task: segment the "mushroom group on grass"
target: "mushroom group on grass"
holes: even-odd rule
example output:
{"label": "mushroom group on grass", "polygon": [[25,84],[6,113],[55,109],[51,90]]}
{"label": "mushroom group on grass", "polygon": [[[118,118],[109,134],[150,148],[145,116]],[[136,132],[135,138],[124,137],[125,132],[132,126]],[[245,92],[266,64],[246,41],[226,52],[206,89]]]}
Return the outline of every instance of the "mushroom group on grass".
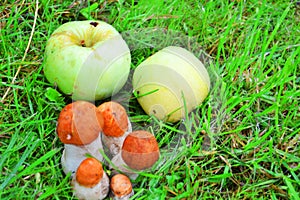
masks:
{"label": "mushroom group on grass", "polygon": [[[126,175],[131,179],[136,179],[139,171],[150,169],[159,159],[160,155],[158,144],[155,137],[152,133],[142,130],[132,130],[131,123],[123,106],[116,102],[110,101],[97,106],[87,101],[103,100],[119,91],[126,82],[130,71],[131,57],[129,48],[119,32],[113,26],[101,21],[87,20],[66,23],[53,32],[46,46],[44,68],[44,74],[51,84],[55,85],[64,93],[68,95],[74,100],[79,100],[72,103],[63,108],[59,116],[57,126],[57,134],[64,147],[61,159],[61,164],[65,174],[71,174],[73,188],[76,196],[80,199],[102,199],[106,197],[110,188],[115,199],[128,199],[134,193],[129,179],[124,178],[124,175],[114,176],[109,188],[109,179],[102,167],[105,163],[104,157],[111,159],[107,167],[114,171],[118,171]],[[159,119],[171,122],[175,122],[187,116],[185,108],[189,112],[201,103],[209,93],[210,87],[210,80],[205,67],[193,54],[182,48],[171,46],[163,49],[144,61],[134,71],[132,81],[133,89],[137,96],[137,100],[146,113],[155,116]]]}
{"label": "mushroom group on grass", "polygon": [[[130,180],[136,179],[138,175],[137,172],[151,168],[159,158],[160,154],[158,144],[155,137],[152,133],[142,130],[132,131],[131,123],[124,107],[120,104],[113,101],[105,102],[98,106],[86,101],[76,101],[64,107],[59,114],[57,126],[57,134],[61,142],[65,144],[61,160],[62,167],[65,174],[71,173],[72,185],[76,197],[87,200],[98,199],[104,199],[110,191],[114,200],[127,200],[134,194]],[[114,172],[117,171],[121,173],[112,176],[110,181],[102,166],[106,164],[102,154],[105,153],[108,158],[111,159],[107,167]]]}

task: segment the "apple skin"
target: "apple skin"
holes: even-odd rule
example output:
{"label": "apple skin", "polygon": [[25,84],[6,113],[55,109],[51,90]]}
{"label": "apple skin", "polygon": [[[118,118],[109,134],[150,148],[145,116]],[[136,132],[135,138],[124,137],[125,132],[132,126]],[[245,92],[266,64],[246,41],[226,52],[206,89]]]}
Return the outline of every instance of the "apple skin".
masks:
{"label": "apple skin", "polygon": [[138,94],[137,99],[142,108],[148,115],[152,115],[161,120],[169,122],[176,122],[183,118],[197,106],[201,104],[208,94],[210,89],[210,80],[209,75],[205,67],[198,58],[197,58],[190,52],[184,48],[173,46],[169,46],[157,52],[145,60],[135,69],[132,80],[134,92]]}
{"label": "apple skin", "polygon": [[118,92],[125,84],[129,75],[131,59],[130,50],[120,34],[114,27],[102,21],[92,20],[76,21],[66,23],[57,28],[52,34],[47,42],[45,52],[44,69],[44,73],[48,81],[59,88],[65,94],[70,95],[73,100],[82,100],[93,101],[106,98]]}

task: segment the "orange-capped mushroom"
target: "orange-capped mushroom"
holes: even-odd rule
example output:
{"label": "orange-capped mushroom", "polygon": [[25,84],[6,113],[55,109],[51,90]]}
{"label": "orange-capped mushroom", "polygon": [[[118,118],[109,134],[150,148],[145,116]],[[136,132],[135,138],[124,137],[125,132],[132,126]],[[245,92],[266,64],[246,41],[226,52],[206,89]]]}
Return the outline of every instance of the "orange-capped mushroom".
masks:
{"label": "orange-capped mushroom", "polygon": [[128,166],[133,169],[139,170],[143,170],[151,167],[159,158],[159,149],[158,144],[154,135],[146,131],[140,130],[139,131],[135,131],[129,134],[124,141],[122,148],[121,154],[123,159]]}
{"label": "orange-capped mushroom", "polygon": [[102,179],[103,175],[103,170],[102,165],[99,161],[94,158],[88,158],[83,161],[82,161],[77,170],[76,175],[76,179],[79,184],[84,186],[87,187],[92,187],[94,186]]}
{"label": "orange-capped mushroom", "polygon": [[109,102],[102,103],[102,104],[98,106],[98,110],[99,110],[103,117],[104,123],[103,129],[103,133],[108,136],[117,137],[121,137],[128,129],[128,117],[125,109],[122,105],[118,103],[113,101],[109,101]]}
{"label": "orange-capped mushroom", "polygon": [[59,138],[64,144],[64,150],[61,159],[63,170],[66,174],[70,172],[74,174],[77,168],[82,161],[86,158],[86,154],[89,154],[101,161],[103,160],[103,155],[98,151],[103,147],[101,139],[101,134],[103,123],[103,118],[100,112],[95,105],[89,102],[85,101],[76,101],[65,106],[60,113],[58,120],[57,127],[57,133]]}
{"label": "orange-capped mushroom", "polygon": [[120,174],[116,174],[111,178],[110,187],[112,194],[112,195],[114,199],[122,200],[129,199],[134,193],[132,187],[131,181],[130,180],[126,175]]}
{"label": "orange-capped mushroom", "polygon": [[57,129],[57,133],[60,140],[65,144],[83,145],[88,144],[95,140],[99,135],[102,130],[103,122],[103,118],[100,112],[95,105],[89,102],[83,101],[76,101],[64,107],[61,112],[58,119]]}
{"label": "orange-capped mushroom", "polygon": [[158,144],[154,135],[149,132],[142,130],[136,130],[138,131],[131,132],[125,139],[123,143],[121,151],[111,159],[113,165],[110,165],[111,168],[122,171],[125,174],[131,179],[136,179],[138,175],[135,171],[145,170],[151,168],[158,160],[160,155],[159,148]]}
{"label": "orange-capped mushroom", "polygon": [[77,170],[75,175],[72,180],[72,184],[75,196],[79,199],[88,200],[99,200],[104,199],[107,195],[109,191],[109,179],[102,167],[102,165],[97,159],[93,158],[87,158],[81,162]]}
{"label": "orange-capped mushroom", "polygon": [[128,117],[125,109],[122,105],[118,103],[113,101],[109,101],[109,102],[102,103],[98,108],[103,117],[104,123],[103,127],[103,131],[101,135],[101,137],[105,152],[106,152],[109,158],[111,158],[120,152],[123,142],[125,138],[131,131],[131,124]]}

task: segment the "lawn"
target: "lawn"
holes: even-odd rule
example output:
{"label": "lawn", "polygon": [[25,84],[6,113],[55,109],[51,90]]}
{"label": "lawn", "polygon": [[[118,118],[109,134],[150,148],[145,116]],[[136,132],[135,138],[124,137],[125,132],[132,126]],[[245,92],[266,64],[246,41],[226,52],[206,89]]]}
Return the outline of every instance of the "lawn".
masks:
{"label": "lawn", "polygon": [[46,43],[52,32],[61,24],[69,21],[91,19],[100,19],[112,25],[121,33],[131,49],[132,61],[132,71],[146,58],[166,46],[175,45],[187,48],[204,62],[209,72],[212,84],[209,95],[204,102],[200,105],[183,120],[177,123],[165,123],[145,114],[132,93],[131,74],[124,88],[115,96],[102,101],[115,100],[125,106],[134,128],[140,128],[154,132],[161,148],[161,161],[152,170],[143,173],[133,182],[135,195],[132,199],[299,199],[300,183],[300,9],[300,3],[295,1],[249,1],[235,0],[225,1],[143,0],[139,1],[131,0],[66,1],[60,0],[2,0],[0,4],[0,120],[0,199],[74,199],[68,177],[62,171],[60,161],[63,145],[56,136],[56,121],[61,109],[73,100],[61,93],[47,81],[43,73],[43,62]]}

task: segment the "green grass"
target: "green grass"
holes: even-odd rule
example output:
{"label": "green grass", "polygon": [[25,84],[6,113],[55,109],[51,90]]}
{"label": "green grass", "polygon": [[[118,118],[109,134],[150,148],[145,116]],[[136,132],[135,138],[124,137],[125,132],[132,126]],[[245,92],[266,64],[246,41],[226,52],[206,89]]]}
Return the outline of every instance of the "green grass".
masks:
{"label": "green grass", "polygon": [[[72,4],[73,1],[54,1],[40,0],[38,12],[34,1],[23,1],[1,1],[0,6],[0,95],[2,99],[0,103],[0,199],[74,199],[68,178],[63,173],[59,164],[63,146],[56,136],[55,129],[57,117],[61,109],[72,100],[58,92],[48,83],[43,74],[43,63],[45,44],[51,33],[64,22],[89,18],[104,20],[121,32],[132,51],[132,69],[157,50],[169,45],[178,45],[186,47],[206,62],[212,81],[211,92],[207,98],[185,121],[174,124],[167,124],[145,115],[132,94],[131,77],[123,90],[114,99],[130,107],[128,113],[135,127],[143,127],[155,133],[161,147],[162,160],[151,173],[142,173],[134,183],[135,199],[299,199],[300,183],[300,47],[300,6],[294,1],[185,1],[181,0],[163,1],[153,0],[143,1],[98,1],[98,6],[91,5],[95,2]],[[26,48],[32,36],[30,47]]]}

